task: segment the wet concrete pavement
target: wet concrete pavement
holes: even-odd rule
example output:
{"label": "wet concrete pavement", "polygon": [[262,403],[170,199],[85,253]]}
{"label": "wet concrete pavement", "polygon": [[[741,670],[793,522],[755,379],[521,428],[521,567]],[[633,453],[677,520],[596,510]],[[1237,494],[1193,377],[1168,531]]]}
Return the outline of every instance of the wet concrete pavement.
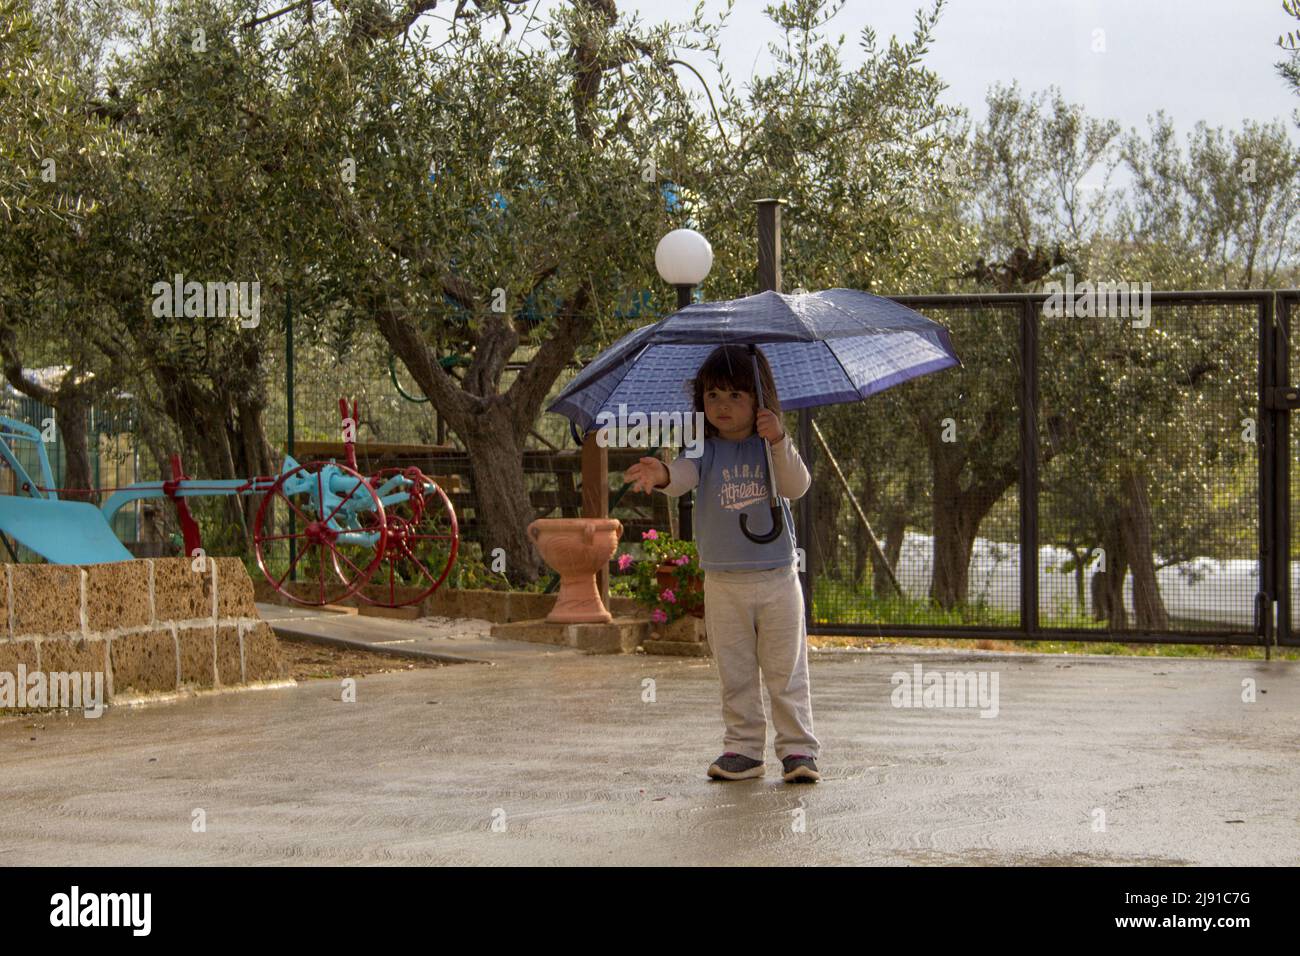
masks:
{"label": "wet concrete pavement", "polygon": [[[324,681],[109,712],[97,720],[62,716],[0,720],[0,761],[6,782],[0,808],[0,864],[409,863],[450,864],[1137,864],[1296,865],[1300,860],[1300,669],[1288,662],[1212,662],[946,653],[813,653],[814,727],[822,742],[822,784],[782,784],[770,739],[766,778],[732,783],[707,781],[705,767],[721,750],[720,704],[711,660],[590,655],[548,648],[548,653],[495,664],[465,664],[359,678],[355,704],[341,701],[339,682]],[[998,716],[982,719],[976,709],[899,708],[891,705],[891,674],[935,669],[998,674]],[[1240,701],[1245,677],[1262,690],[1255,704]],[[192,832],[197,809],[206,815],[206,832]]]}

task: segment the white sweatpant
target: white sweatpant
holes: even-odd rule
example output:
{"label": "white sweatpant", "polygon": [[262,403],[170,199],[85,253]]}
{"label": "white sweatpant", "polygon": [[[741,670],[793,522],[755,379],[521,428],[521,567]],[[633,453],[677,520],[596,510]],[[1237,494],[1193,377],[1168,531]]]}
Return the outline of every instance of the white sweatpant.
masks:
{"label": "white sweatpant", "polygon": [[803,596],[795,566],[757,571],[704,571],[705,630],[720,680],[724,726],[724,749],[761,761],[765,757],[767,730],[760,684],[760,670],[768,691],[775,730],[775,748],[778,760],[799,752],[817,758],[820,745],[813,732]]}

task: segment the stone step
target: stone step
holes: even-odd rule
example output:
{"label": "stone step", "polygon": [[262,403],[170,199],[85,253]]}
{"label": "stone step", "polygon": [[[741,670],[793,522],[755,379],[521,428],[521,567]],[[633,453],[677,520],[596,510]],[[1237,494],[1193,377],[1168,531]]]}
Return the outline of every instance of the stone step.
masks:
{"label": "stone step", "polygon": [[707,642],[646,640],[642,646],[645,653],[675,656],[710,657],[711,653]]}
{"label": "stone step", "polygon": [[649,634],[649,622],[645,619],[626,617],[615,617],[612,622],[605,624],[567,624],[551,623],[542,618],[495,624],[491,632],[493,638],[565,646],[591,653],[633,653]]}
{"label": "stone step", "polygon": [[[458,617],[502,623],[526,621],[544,617],[556,606],[557,594],[526,591],[497,591],[486,589],[459,589],[444,585],[418,604],[410,606],[417,609],[416,616]],[[253,583],[258,601],[285,606],[298,606],[272,588],[268,582],[260,578]],[[615,616],[633,616],[644,611],[635,599],[611,594],[608,608]],[[374,607],[354,596],[337,605],[327,605],[328,608],[346,607],[356,614],[359,608]],[[387,588],[382,585],[371,585],[365,590],[370,598],[381,600],[387,597]],[[310,583],[300,582],[294,585],[286,584],[286,589],[296,589],[309,598]],[[399,599],[411,597],[417,593],[416,589],[399,587],[396,592]],[[390,616],[405,620],[410,612],[399,609],[399,614],[387,615],[377,612],[371,616]]]}

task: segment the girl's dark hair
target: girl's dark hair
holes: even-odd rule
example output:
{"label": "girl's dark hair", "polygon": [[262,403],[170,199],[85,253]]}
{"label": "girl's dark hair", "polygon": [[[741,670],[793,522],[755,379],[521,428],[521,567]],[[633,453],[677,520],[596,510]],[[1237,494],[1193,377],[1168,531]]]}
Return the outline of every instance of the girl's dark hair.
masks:
{"label": "girl's dark hair", "polygon": [[[710,389],[747,392],[756,395],[751,360],[746,345],[723,345],[714,350],[700,367],[695,377],[688,386],[693,392],[693,411],[703,414],[704,410],[704,393]],[[779,398],[770,366],[761,348],[755,348],[765,407],[778,416],[782,414]],[[705,417],[705,437],[717,437],[718,431]]]}

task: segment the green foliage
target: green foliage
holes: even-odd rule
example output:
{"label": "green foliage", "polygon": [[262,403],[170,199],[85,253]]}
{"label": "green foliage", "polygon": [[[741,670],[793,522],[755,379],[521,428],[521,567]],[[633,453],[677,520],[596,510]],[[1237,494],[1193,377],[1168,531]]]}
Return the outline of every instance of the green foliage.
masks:
{"label": "green foliage", "polygon": [[492,570],[489,564],[483,561],[480,547],[475,543],[462,541],[457,553],[456,560],[443,585],[461,589],[485,589],[503,591],[515,589],[504,574]]}
{"label": "green foliage", "polygon": [[931,263],[953,239],[931,212],[951,190],[943,177],[945,157],[950,153],[946,128],[959,112],[936,101],[944,83],[923,62],[945,2],[937,0],[927,12],[918,12],[911,40],[879,47],[873,30],[865,28],[859,41],[866,58],[858,69],[846,70],[839,55],[844,39],[828,41],[825,28],[844,5],[803,0],[767,5],[766,14],[782,29],[784,44],[772,44],[776,65],[772,75],[752,78],[747,97],[738,96],[718,60],[719,120],[724,131],[699,143],[698,157],[679,180],[701,196],[697,217],[715,252],[715,268],[706,283],[708,298],[730,298],[754,292],[752,200],[772,196],[788,201],[783,216],[783,271],[786,288],[842,286],[886,293],[921,287],[934,291]]}
{"label": "green foliage", "polygon": [[[1290,53],[1288,58],[1275,64],[1278,73],[1295,92],[1300,96],[1300,28],[1278,36],[1277,45]],[[1300,0],[1282,0],[1283,11],[1300,22]],[[1296,125],[1300,126],[1300,111],[1296,111]]]}
{"label": "green foliage", "polygon": [[64,75],[50,49],[44,27],[35,19],[31,0],[0,0],[0,217],[9,229],[29,221],[70,223],[83,213],[81,200],[49,180],[45,161],[53,157],[68,162],[61,174],[66,177],[76,160],[68,158],[69,147],[105,148],[97,140],[103,130],[81,110],[77,89],[71,78]]}
{"label": "green foliage", "polygon": [[[630,575],[617,583],[622,585],[617,591],[633,597],[648,609],[653,620],[659,623],[670,623],[703,606],[701,573],[696,545],[652,529],[643,533],[639,559],[628,552],[618,557],[619,571]],[[673,582],[666,588],[660,585],[657,572],[661,565],[672,565]]]}

